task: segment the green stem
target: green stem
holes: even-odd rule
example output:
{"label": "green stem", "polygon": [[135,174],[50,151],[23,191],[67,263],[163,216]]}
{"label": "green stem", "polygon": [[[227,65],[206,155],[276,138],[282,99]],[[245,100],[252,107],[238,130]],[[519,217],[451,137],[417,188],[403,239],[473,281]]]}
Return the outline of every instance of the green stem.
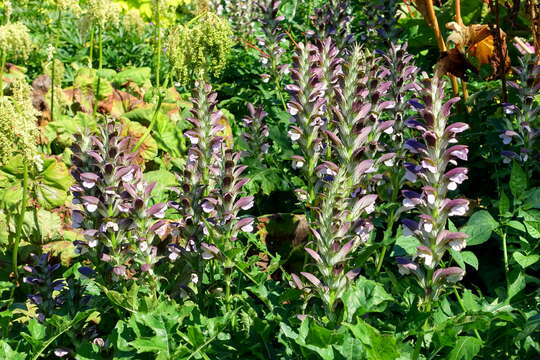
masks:
{"label": "green stem", "polygon": [[[161,91],[159,91],[158,103],[157,104],[153,115],[150,123],[148,127],[143,135],[136,144],[134,148],[133,147],[133,152],[136,152],[150,134],[154,127],[157,120],[158,116],[164,97]],[[167,86],[168,81],[168,77],[165,82],[165,86]]]}
{"label": "green stem", "polygon": [[[454,286],[453,291],[463,312],[465,313],[466,311],[465,307],[459,294],[456,288]],[[480,340],[482,341],[482,339],[477,330],[478,329],[474,329],[475,336]]]}
{"label": "green stem", "polygon": [[95,27],[91,26],[90,35],[90,40],[89,59],[89,68],[93,68],[93,58],[94,40],[94,28]]}
{"label": "green stem", "polygon": [[51,66],[52,66],[52,70],[51,72],[52,76],[51,81],[51,110],[50,114],[51,122],[55,121],[54,120],[54,104],[55,76],[55,64],[54,57],[53,55]]}
{"label": "green stem", "polygon": [[41,232],[40,227],[38,213],[38,208],[35,206],[33,206],[32,209],[33,213],[34,223],[36,228],[35,239],[35,243],[37,244],[41,242],[42,240]]}
{"label": "green stem", "polygon": [[18,259],[18,252],[22,236],[23,230],[24,217],[26,209],[28,193],[28,172],[27,163],[25,159],[23,162],[24,169],[23,182],[23,191],[19,214],[17,218],[16,225],[15,244],[14,242],[12,257],[12,270],[14,274],[16,281],[18,278],[18,271],[17,267]]}
{"label": "green stem", "polygon": [[103,63],[102,41],[102,31],[101,27],[98,27],[98,37],[99,57],[99,61],[97,77],[97,87],[95,93],[93,116],[95,117],[96,114],[99,101],[100,90],[101,78],[101,74]]}
{"label": "green stem", "polygon": [[228,313],[230,310],[231,300],[230,302],[231,292],[231,278],[230,269],[225,269],[225,284],[226,286],[225,293],[226,309]]}
{"label": "green stem", "polygon": [[506,284],[507,291],[508,293],[509,283],[509,276],[508,278],[509,270],[508,260],[507,241],[507,235],[505,231],[501,231],[502,244],[503,248],[504,269]]}
{"label": "green stem", "polygon": [[393,232],[393,228],[395,221],[395,212],[392,211],[390,215],[389,221],[383,237],[383,247],[380,256],[379,256],[375,272],[375,276],[376,275],[380,272],[382,265],[384,261],[385,255],[387,251],[387,246],[385,245],[388,239],[392,236]]}
{"label": "green stem", "polygon": [[421,348],[423,342],[424,334],[422,333],[420,334],[419,334],[417,339],[412,357],[412,360],[418,360],[420,354]]}
{"label": "green stem", "polygon": [[160,88],[160,75],[161,53],[161,39],[160,16],[160,0],[157,0],[156,13],[156,20],[155,18],[156,24],[156,45],[157,43],[156,50],[156,88]]}
{"label": "green stem", "polygon": [[0,96],[3,96],[4,94],[4,86],[3,79],[5,66],[6,62],[7,54],[6,52],[2,51],[2,54],[0,64]]}

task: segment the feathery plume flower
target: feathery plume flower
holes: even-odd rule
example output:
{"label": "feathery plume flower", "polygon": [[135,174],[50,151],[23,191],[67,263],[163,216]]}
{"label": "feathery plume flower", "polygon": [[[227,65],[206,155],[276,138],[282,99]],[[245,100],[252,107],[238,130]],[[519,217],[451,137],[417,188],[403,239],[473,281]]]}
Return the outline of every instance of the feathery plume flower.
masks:
{"label": "feathery plume flower", "polygon": [[20,154],[27,160],[30,161],[38,154],[37,147],[37,141],[39,133],[37,125],[37,117],[38,113],[34,108],[32,104],[31,87],[25,83],[23,79],[18,79],[11,84],[12,96],[4,96],[0,97],[0,132],[2,135],[0,138],[0,165],[4,165],[13,155]]}
{"label": "feathery plume flower", "polygon": [[119,23],[120,17],[121,9],[120,5],[110,0],[88,0],[87,3],[86,14],[90,19],[93,23],[97,24],[100,28],[104,29],[108,26],[115,26]]}
{"label": "feathery plume flower", "polygon": [[193,20],[194,21],[184,25],[179,25],[172,29],[166,46],[169,59],[176,76],[176,80],[181,84],[185,86],[190,86],[194,81],[202,77],[203,79],[210,76],[219,77],[227,64],[229,54],[234,43],[232,30],[228,22],[224,19],[211,12],[207,12]]}
{"label": "feathery plume flower", "polygon": [[56,0],[56,4],[59,10],[63,12],[69,11],[70,12],[77,16],[81,14],[82,10],[79,3],[81,1],[77,0]]}
{"label": "feathery plume flower", "polygon": [[30,35],[29,29],[23,23],[10,23],[0,26],[0,52],[4,54],[9,59],[20,59],[25,60],[33,49],[33,44]]}
{"label": "feathery plume flower", "polygon": [[125,13],[124,17],[125,25],[129,28],[135,30],[138,34],[142,34],[144,31],[146,24],[146,23],[141,16],[139,11],[136,9],[130,9]]}
{"label": "feathery plume flower", "polygon": [[397,258],[400,273],[405,274],[413,273],[425,293],[424,301],[428,303],[439,296],[446,285],[459,281],[465,273],[463,269],[455,267],[441,268],[441,261],[448,250],[461,251],[466,245],[467,234],[447,230],[448,217],[466,215],[469,203],[466,199],[448,199],[448,192],[456,189],[458,185],[467,179],[468,168],[457,166],[457,160],[467,160],[468,148],[463,145],[457,145],[456,135],[470,128],[464,123],[447,124],[451,111],[451,106],[460,99],[455,97],[444,103],[444,81],[436,76],[432,79],[424,79],[421,85],[423,104],[416,103],[421,119],[407,121],[407,126],[418,131],[421,135],[421,140],[410,139],[406,142],[406,146],[417,158],[417,164],[405,164],[413,180],[421,185],[420,192],[409,190],[402,190],[403,200],[402,211],[418,213],[416,220],[403,219],[404,234],[416,236],[420,243],[414,258]]}

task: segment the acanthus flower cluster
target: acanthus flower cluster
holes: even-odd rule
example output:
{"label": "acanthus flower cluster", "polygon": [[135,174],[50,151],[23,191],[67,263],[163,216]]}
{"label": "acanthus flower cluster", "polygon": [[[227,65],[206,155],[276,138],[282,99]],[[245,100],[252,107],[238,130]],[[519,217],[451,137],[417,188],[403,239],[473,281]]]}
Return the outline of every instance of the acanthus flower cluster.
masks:
{"label": "acanthus flower cluster", "polygon": [[369,215],[374,211],[377,195],[368,193],[366,185],[369,175],[376,170],[377,162],[365,156],[370,134],[380,131],[380,125],[372,122],[372,110],[378,108],[378,103],[373,104],[369,91],[362,91],[366,86],[361,81],[360,72],[363,66],[364,54],[358,46],[354,48],[347,62],[339,57],[339,51],[329,39],[316,46],[300,44],[293,73],[296,83],[287,87],[293,96],[288,108],[294,118],[290,133],[292,141],[297,141],[303,155],[292,158],[295,163],[306,163],[307,190],[298,190],[301,200],[305,198],[310,210],[307,218],[314,240],[306,250],[313,260],[318,275],[308,272],[301,272],[310,285],[305,284],[296,274],[292,275],[294,286],[300,289],[314,289],[326,307],[328,316],[337,321],[335,310],[350,283],[355,279],[359,272],[357,268],[350,268],[348,261],[356,249],[369,241],[373,228]]}
{"label": "acanthus flower cluster", "polygon": [[259,4],[261,15],[259,20],[262,25],[263,36],[257,38],[257,44],[262,50],[260,54],[261,58],[261,63],[269,72],[261,75],[263,82],[268,82],[271,78],[279,84],[281,84],[284,76],[289,73],[289,65],[284,63],[282,57],[286,53],[287,41],[285,38],[286,35],[280,24],[286,19],[283,15],[278,15],[281,3],[279,0],[271,0],[266,3]]}
{"label": "acanthus flower cluster", "polygon": [[384,180],[389,186],[385,194],[392,203],[396,203],[398,198],[399,192],[403,184],[407,179],[403,176],[405,172],[403,164],[406,160],[407,152],[403,145],[407,136],[408,130],[405,124],[408,114],[413,108],[409,102],[411,98],[415,97],[419,87],[416,80],[419,69],[414,64],[413,56],[407,52],[407,44],[395,44],[391,43],[387,52],[378,51],[380,67],[384,74],[387,74],[387,79],[390,84],[384,100],[391,101],[391,105],[385,110],[385,124],[390,125],[385,127],[383,140],[385,153],[383,162],[387,169]]}
{"label": "acanthus flower cluster", "polygon": [[72,212],[73,227],[83,230],[84,240],[75,241],[77,251],[82,255],[87,254],[96,265],[112,269],[112,280],[129,279],[139,273],[142,277],[145,273],[153,276],[153,267],[159,259],[157,252],[157,242],[166,235],[167,225],[163,220],[167,204],[161,203],[151,205],[151,193],[155,185],[146,183],[142,177],[142,169],[134,162],[137,152],[133,152],[130,146],[131,138],[121,136],[121,126],[110,122],[101,127],[101,135],[86,137],[79,136],[73,147],[72,162],[74,166],[72,174],[76,182],[71,189],[75,208]]}
{"label": "acanthus flower cluster", "polygon": [[[293,156],[293,168],[303,169],[310,191],[314,188],[316,180],[316,168],[320,160],[324,156],[325,146],[322,135],[325,128],[329,126],[327,115],[330,111],[333,100],[335,96],[334,89],[338,81],[338,77],[342,72],[342,58],[338,56],[339,51],[329,38],[315,45],[311,43],[299,43],[297,52],[293,58],[294,63],[291,72],[294,83],[285,87],[291,95],[291,100],[287,106],[293,124],[288,132],[289,137],[293,142],[298,144],[302,154]],[[314,201],[314,193],[309,193],[308,203]]]}
{"label": "acanthus flower cluster", "polygon": [[456,135],[470,128],[467,124],[458,122],[448,125],[452,105],[460,99],[454,98],[444,103],[444,81],[437,77],[431,79],[425,79],[422,84],[422,94],[423,104],[416,101],[411,101],[419,111],[420,119],[408,119],[406,125],[422,134],[420,139],[410,139],[405,142],[405,146],[418,160],[414,163],[405,163],[407,180],[421,185],[420,192],[411,190],[402,190],[403,204],[401,211],[417,214],[417,219],[402,219],[404,234],[416,237],[421,242],[414,257],[397,257],[400,274],[414,274],[425,293],[424,301],[429,302],[438,297],[446,285],[457,282],[464,276],[464,270],[458,267],[442,267],[442,260],[448,250],[461,251],[466,245],[467,234],[447,230],[448,218],[455,216],[463,216],[468,212],[469,201],[462,198],[452,199],[448,197],[448,192],[454,190],[467,179],[468,168],[457,166],[459,160],[467,161],[468,146],[457,144]]}
{"label": "acanthus flower cluster", "polygon": [[58,277],[55,273],[60,267],[60,263],[52,263],[52,257],[48,254],[39,255],[31,254],[33,264],[23,266],[23,270],[28,274],[23,278],[23,282],[28,284],[33,288],[33,292],[28,296],[29,300],[38,307],[37,317],[40,322],[42,322],[53,313],[55,309],[62,305],[62,300],[61,293],[66,285],[65,280]]}
{"label": "acanthus flower cluster", "polygon": [[538,129],[538,118],[540,115],[540,107],[535,100],[540,90],[540,66],[533,52],[519,57],[520,67],[514,67],[513,70],[517,77],[516,81],[508,81],[508,86],[516,92],[518,103],[514,104],[506,103],[503,109],[506,116],[507,116],[506,127],[499,135],[503,144],[514,148],[502,151],[503,163],[509,163],[513,160],[533,166],[540,156],[538,140],[540,136],[540,129]]}
{"label": "acanthus flower cluster", "polygon": [[240,177],[247,167],[239,164],[240,154],[228,148],[223,136],[223,114],[215,109],[217,101],[217,95],[208,84],[198,83],[192,101],[193,106],[191,110],[192,116],[188,119],[194,127],[184,133],[191,140],[192,146],[188,151],[186,163],[183,174],[179,176],[180,186],[173,190],[178,194],[178,199],[170,204],[180,215],[176,226],[177,242],[169,244],[170,258],[174,260],[180,256],[191,261],[191,271],[199,274],[202,270],[199,258],[207,260],[218,257],[233,246],[239,232],[253,232],[253,218],[249,217],[239,218],[238,213],[243,210],[249,210],[253,205],[253,197],[242,197],[241,192],[248,179]]}
{"label": "acanthus flower cluster", "polygon": [[259,159],[261,161],[268,152],[271,145],[271,141],[269,138],[269,128],[265,120],[268,115],[263,108],[253,106],[253,104],[248,104],[249,115],[245,116],[242,120],[246,131],[242,135],[242,136],[248,145],[249,150],[248,151],[250,157]]}

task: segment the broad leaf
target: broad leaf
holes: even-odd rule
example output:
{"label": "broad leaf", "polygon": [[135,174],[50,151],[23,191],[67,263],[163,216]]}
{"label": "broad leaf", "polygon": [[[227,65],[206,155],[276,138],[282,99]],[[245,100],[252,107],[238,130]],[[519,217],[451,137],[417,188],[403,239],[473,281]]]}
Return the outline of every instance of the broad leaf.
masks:
{"label": "broad leaf", "polygon": [[466,225],[460,229],[461,231],[466,233],[470,236],[466,240],[468,246],[481,244],[489,240],[493,231],[498,227],[498,223],[491,215],[487,210],[481,210],[474,213],[469,219]]}
{"label": "broad leaf", "polygon": [[513,196],[516,199],[521,199],[527,189],[527,175],[518,163],[514,160],[512,167],[510,181],[509,185]]}
{"label": "broad leaf", "polygon": [[393,301],[393,297],[387,293],[383,286],[379,283],[360,276],[356,282],[347,289],[343,296],[343,300],[346,312],[346,317],[347,321],[352,321],[353,317],[357,316],[361,316],[367,313],[374,312],[381,312],[385,310],[388,302]]}
{"label": "broad leaf", "polygon": [[447,360],[472,360],[480,351],[484,342],[474,337],[464,336],[460,336],[457,340],[454,347],[448,356]]}

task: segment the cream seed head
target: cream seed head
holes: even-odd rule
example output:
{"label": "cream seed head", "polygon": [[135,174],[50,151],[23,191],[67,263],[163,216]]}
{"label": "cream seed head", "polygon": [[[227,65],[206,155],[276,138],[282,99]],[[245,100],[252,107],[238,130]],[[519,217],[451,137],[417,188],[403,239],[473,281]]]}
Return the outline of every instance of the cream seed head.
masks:
{"label": "cream seed head", "polygon": [[233,45],[234,45],[232,29],[227,21],[213,13],[208,12],[196,19],[194,23],[186,25],[179,25],[172,30],[167,46],[167,53],[174,70],[176,73],[178,82],[184,85],[188,85],[193,75],[198,75],[204,77],[208,75],[219,76],[225,68],[228,56]]}
{"label": "cream seed head", "polygon": [[37,117],[38,113],[34,108],[32,104],[31,91],[31,87],[25,83],[23,79],[17,79],[12,85],[13,94],[9,97],[5,96],[0,97],[0,132],[2,135],[0,138],[0,165],[4,165],[13,155],[22,154],[26,160],[31,161],[38,152],[36,142],[39,134],[37,124]]}
{"label": "cream seed head", "polygon": [[109,25],[117,25],[119,22],[119,15],[121,11],[121,7],[119,4],[115,3],[110,0],[88,0],[86,14],[90,17],[91,21],[98,25],[99,27],[104,28]]}
{"label": "cream seed head", "polygon": [[33,45],[28,28],[23,23],[10,23],[0,26],[0,51],[7,55],[7,59],[26,59],[33,48]]}

